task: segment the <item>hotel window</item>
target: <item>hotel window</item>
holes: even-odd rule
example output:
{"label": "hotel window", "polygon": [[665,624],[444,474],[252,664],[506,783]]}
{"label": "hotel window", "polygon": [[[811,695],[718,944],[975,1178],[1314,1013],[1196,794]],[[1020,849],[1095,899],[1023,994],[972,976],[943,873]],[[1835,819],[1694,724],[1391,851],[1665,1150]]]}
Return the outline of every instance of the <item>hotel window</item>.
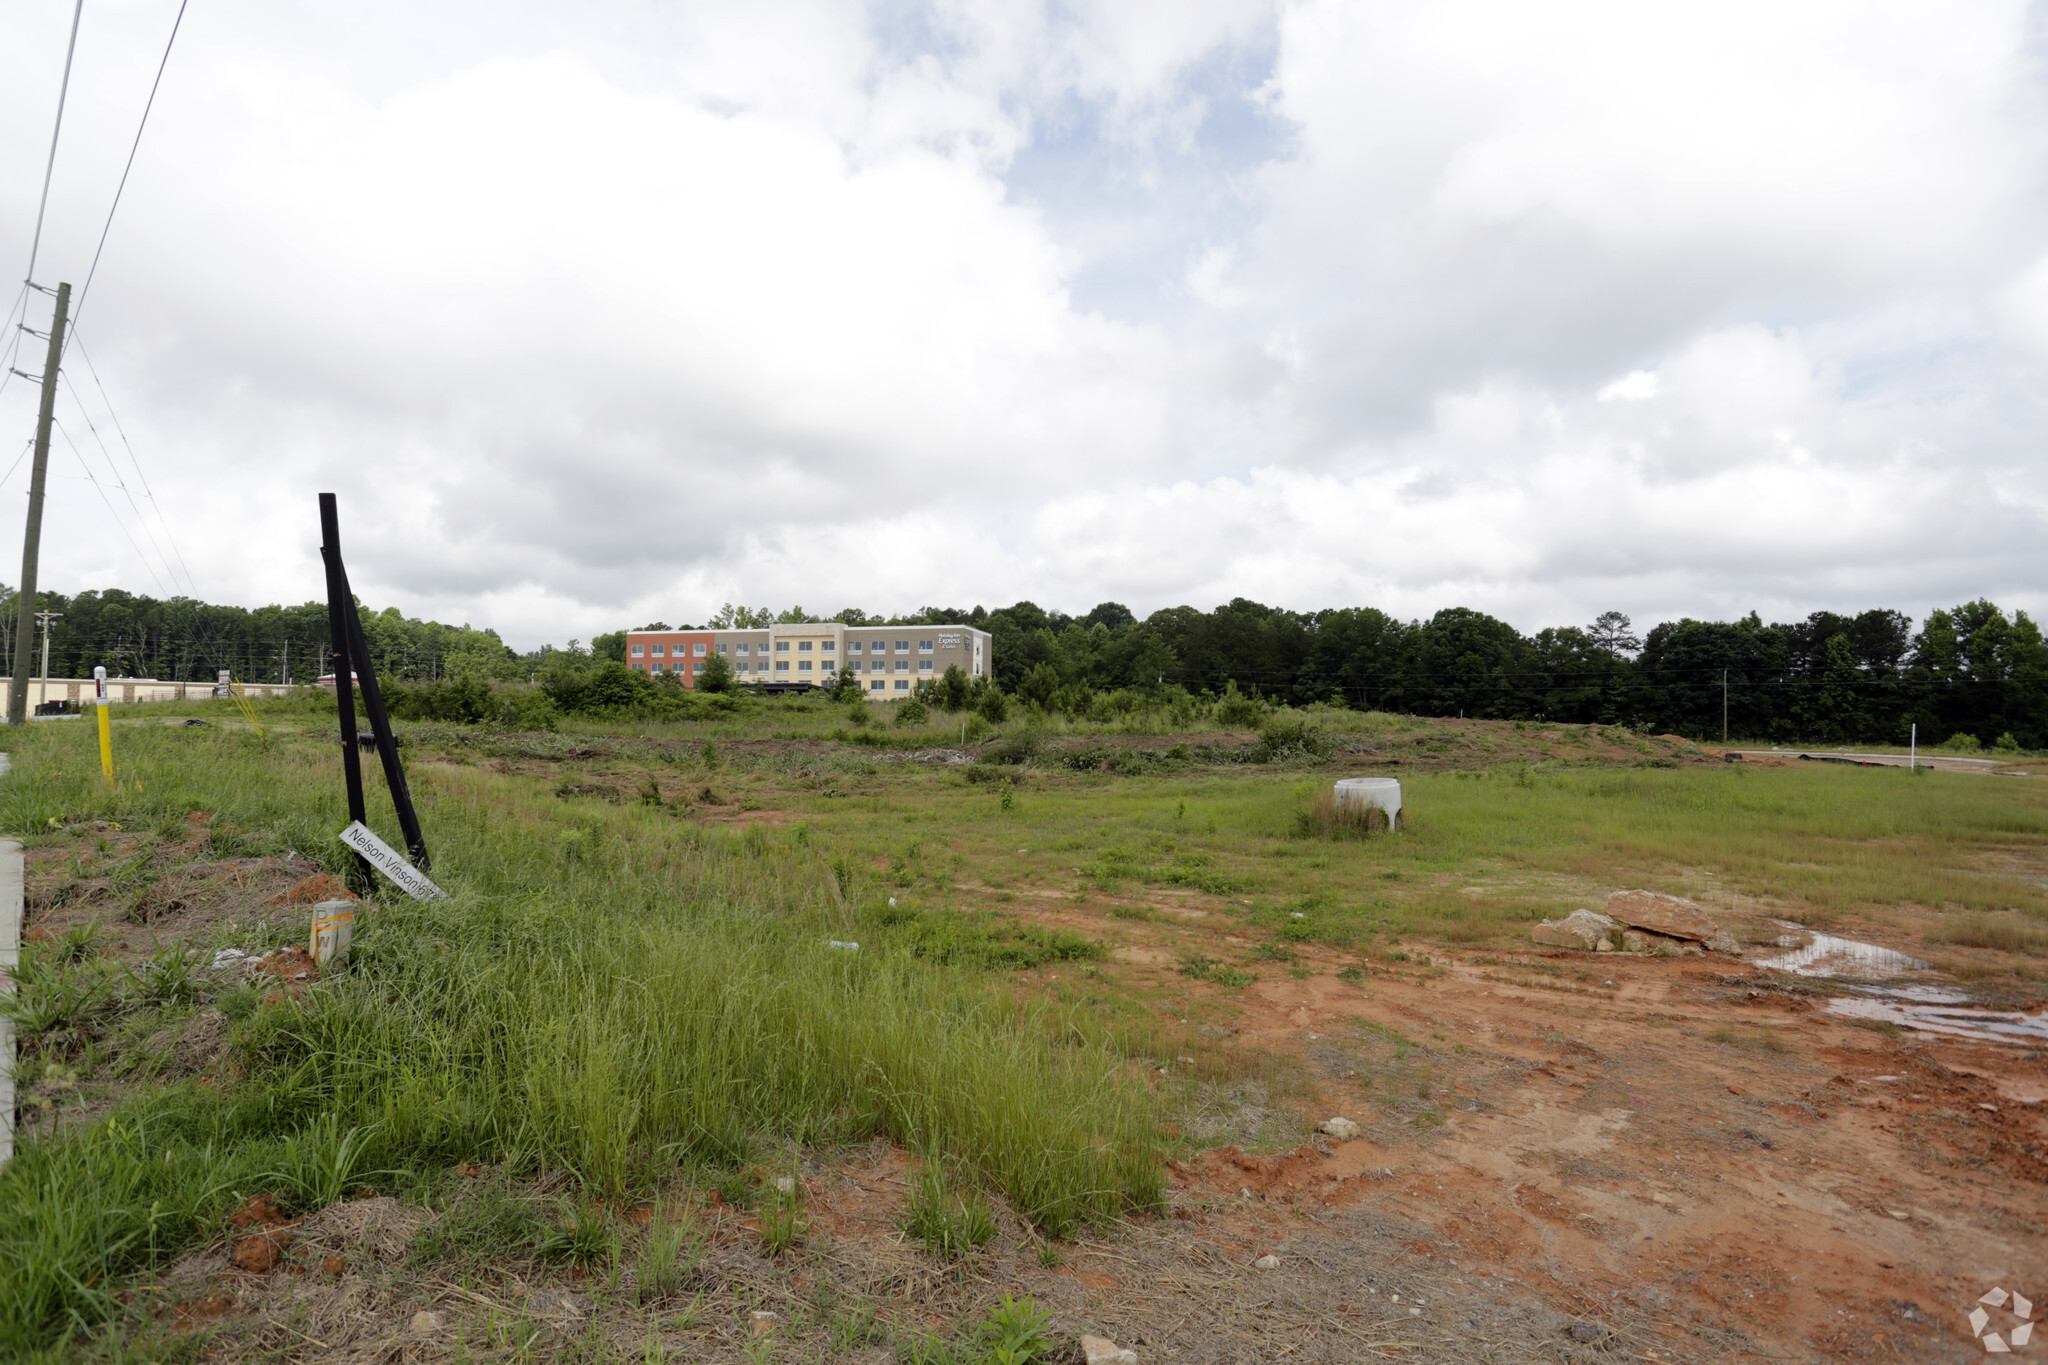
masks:
{"label": "hotel window", "polygon": [[921,659],[919,662],[919,670],[923,672],[930,672],[935,671],[935,661],[930,659]]}
{"label": "hotel window", "polygon": [[920,653],[931,653],[934,649],[934,641],[929,639],[918,640],[918,648]]}
{"label": "hotel window", "polygon": [[870,690],[877,691],[883,691],[886,685],[883,681],[877,680],[869,684]]}
{"label": "hotel window", "polygon": [[656,674],[661,674],[664,670],[664,665],[659,663],[650,665],[651,671]]}
{"label": "hotel window", "polygon": [[820,646],[821,652],[828,653],[836,652],[836,642],[831,640],[824,640]]}
{"label": "hotel window", "polygon": [[785,660],[777,660],[775,664],[775,670],[779,672],[789,671],[789,663]]}
{"label": "hotel window", "polygon": [[909,681],[900,679],[895,682],[895,691],[905,691],[909,690]]}
{"label": "hotel window", "polygon": [[801,660],[798,665],[798,672],[808,673],[812,671],[812,660]]}
{"label": "hotel window", "polygon": [[858,640],[849,641],[848,648],[849,653],[859,654],[863,652],[863,643]]}
{"label": "hotel window", "polygon": [[660,643],[656,643],[651,646],[650,652],[653,656],[658,658],[664,656],[664,645]]}
{"label": "hotel window", "polygon": [[899,672],[907,672],[910,668],[910,660],[895,660],[895,669]]}
{"label": "hotel window", "polygon": [[751,644],[744,642],[739,642],[734,647],[736,652],[740,655],[748,655],[751,650]]}
{"label": "hotel window", "polygon": [[699,674],[704,673],[705,665],[701,663],[694,663],[691,670],[692,674]]}
{"label": "hotel window", "polygon": [[813,646],[813,642],[809,640],[805,640],[798,643],[798,651],[802,653],[808,653],[812,651]]}
{"label": "hotel window", "polygon": [[640,644],[634,644],[631,649],[632,656],[637,657],[643,656],[644,650],[644,646]]}
{"label": "hotel window", "polygon": [[789,641],[775,641],[774,648],[776,653],[785,653],[789,652]]}
{"label": "hotel window", "polygon": [[895,642],[895,650],[899,653],[908,653],[911,649],[911,642],[908,640],[899,640]]}
{"label": "hotel window", "polygon": [[698,657],[704,657],[707,653],[707,644],[699,642],[694,644],[693,649],[693,654]]}
{"label": "hotel window", "polygon": [[724,654],[728,653],[728,648],[726,644],[722,643],[718,643],[714,647],[715,652],[719,654]]}

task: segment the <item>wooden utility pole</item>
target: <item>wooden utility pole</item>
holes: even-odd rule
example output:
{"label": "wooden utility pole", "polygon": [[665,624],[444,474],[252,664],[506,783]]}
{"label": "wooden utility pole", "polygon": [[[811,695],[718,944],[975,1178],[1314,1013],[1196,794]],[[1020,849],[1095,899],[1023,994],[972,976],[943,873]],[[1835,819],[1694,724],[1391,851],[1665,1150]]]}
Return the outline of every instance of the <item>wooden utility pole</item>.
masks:
{"label": "wooden utility pole", "polygon": [[68,283],[59,283],[44,370],[36,431],[24,543],[17,630],[9,695],[8,720],[11,725],[24,725],[27,720],[27,680],[31,671],[33,626],[37,605],[37,576],[40,534],[54,404],[71,288]]}
{"label": "wooden utility pole", "polygon": [[1722,741],[1725,746],[1728,742],[1728,716],[1729,712],[1728,693],[1728,670],[1724,667],[1723,674],[1723,734]]}

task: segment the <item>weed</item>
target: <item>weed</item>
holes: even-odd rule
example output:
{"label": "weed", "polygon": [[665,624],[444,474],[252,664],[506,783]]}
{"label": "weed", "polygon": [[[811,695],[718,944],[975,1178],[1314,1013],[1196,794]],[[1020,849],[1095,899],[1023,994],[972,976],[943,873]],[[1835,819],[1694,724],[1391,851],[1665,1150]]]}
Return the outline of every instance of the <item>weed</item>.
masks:
{"label": "weed", "polygon": [[557,1203],[560,1220],[536,1239],[534,1251],[544,1261],[569,1263],[586,1267],[616,1267],[622,1251],[622,1240],[617,1226],[601,1206],[564,1200]]}
{"label": "weed", "polygon": [[1961,946],[1990,949],[2015,954],[2048,955],[2048,933],[2015,917],[1991,917],[1982,914],[1940,923],[1928,936],[1930,941]]}
{"label": "weed", "polygon": [[198,957],[182,943],[161,944],[150,957],[131,973],[136,996],[142,1002],[163,1008],[192,1004],[200,995],[204,984],[198,972]]}
{"label": "weed", "polygon": [[970,1188],[964,1197],[955,1193],[940,1161],[927,1159],[913,1180],[905,1222],[906,1233],[946,1260],[957,1259],[991,1240],[995,1232],[994,1214],[985,1199]]}
{"label": "weed", "polygon": [[265,1173],[264,1180],[279,1187],[293,1205],[306,1210],[322,1208],[341,1199],[349,1190],[394,1173],[388,1170],[369,1170],[369,1162],[376,1136],[375,1126],[341,1129],[338,1116],[330,1112],[284,1141],[283,1159],[277,1169]]}
{"label": "weed", "polygon": [[66,965],[80,963],[99,956],[102,951],[97,940],[100,927],[97,920],[73,927],[65,932],[52,946],[51,951],[57,963]]}
{"label": "weed", "polygon": [[1721,1024],[1710,1035],[1712,1041],[1750,1051],[1773,1054],[1783,1054],[1789,1049],[1780,1032],[1772,1029],[1739,1030],[1728,1024]]}
{"label": "weed", "polygon": [[1338,980],[1354,986],[1363,985],[1367,978],[1367,974],[1361,965],[1354,963],[1339,970],[1336,974]]}
{"label": "weed", "polygon": [[674,1296],[687,1283],[706,1253],[704,1239],[689,1223],[682,1221],[664,1224],[657,1220],[650,1228],[636,1274],[636,1288],[641,1302],[651,1302]]}
{"label": "weed", "polygon": [[1388,825],[1387,815],[1380,807],[1353,801],[1339,801],[1332,787],[1322,786],[1313,791],[1295,812],[1294,827],[1297,837],[1337,840],[1357,840],[1386,832]]}
{"label": "weed", "polygon": [[499,1264],[510,1257],[528,1255],[551,1233],[547,1225],[537,1216],[530,1202],[517,1194],[503,1178],[472,1182],[440,1218],[417,1234],[410,1254],[415,1264],[425,1266],[453,1260],[488,1265]]}
{"label": "weed", "polygon": [[1181,974],[1196,979],[1205,980],[1229,989],[1240,989],[1253,983],[1257,979],[1254,974],[1229,967],[1219,961],[1200,955],[1185,955],[1177,969]]}
{"label": "weed", "polygon": [[809,1229],[799,1200],[794,1193],[785,1194],[774,1190],[759,1213],[760,1234],[764,1250],[771,1256],[781,1256],[792,1250],[803,1238]]}

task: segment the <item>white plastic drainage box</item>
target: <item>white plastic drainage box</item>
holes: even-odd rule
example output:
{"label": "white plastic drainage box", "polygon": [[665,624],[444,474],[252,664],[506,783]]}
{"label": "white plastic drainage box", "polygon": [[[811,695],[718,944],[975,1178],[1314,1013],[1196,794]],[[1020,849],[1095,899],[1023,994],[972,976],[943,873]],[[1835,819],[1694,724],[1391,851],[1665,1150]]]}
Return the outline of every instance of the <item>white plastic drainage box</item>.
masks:
{"label": "white plastic drainage box", "polygon": [[1339,780],[1334,784],[1335,798],[1339,806],[1378,807],[1386,814],[1389,830],[1399,830],[1402,799],[1400,783],[1396,779],[1382,778],[1354,778]]}

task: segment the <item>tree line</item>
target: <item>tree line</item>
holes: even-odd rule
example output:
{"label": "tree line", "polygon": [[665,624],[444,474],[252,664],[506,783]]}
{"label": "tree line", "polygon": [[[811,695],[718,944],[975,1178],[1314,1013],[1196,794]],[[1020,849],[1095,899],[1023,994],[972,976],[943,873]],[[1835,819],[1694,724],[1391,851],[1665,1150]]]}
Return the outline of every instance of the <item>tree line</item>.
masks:
{"label": "tree line", "polygon": [[[1113,601],[1075,617],[1025,601],[1000,609],[925,607],[910,616],[883,618],[852,610],[830,618],[727,607],[716,624],[833,619],[853,624],[974,624],[992,634],[994,678],[1004,692],[1031,706],[1076,715],[1102,710],[1108,700],[1176,691],[1215,698],[1230,690],[1286,704],[1322,703],[1423,715],[1629,725],[1706,739],[1730,737],[1824,743],[1905,743],[1917,725],[1921,743],[2048,745],[2048,653],[2036,622],[1984,599],[1931,612],[1918,624],[1896,609],[1876,608],[1852,615],[1816,611],[1800,621],[1766,624],[1755,612],[1735,621],[1676,620],[1637,634],[1626,614],[1609,611],[1583,627],[1552,627],[1529,635],[1483,612],[1456,606],[1410,622],[1366,606],[1296,612],[1239,598],[1209,611],[1174,606],[1142,618]],[[624,631],[597,640],[600,656],[624,659]]]}
{"label": "tree line", "polygon": [[[56,614],[49,628],[48,676],[89,678],[95,666],[106,666],[109,676],[212,682],[223,668],[241,682],[310,682],[331,669],[328,610],[324,602],[249,608],[215,605],[184,597],[159,599],[114,589],[69,595],[39,591],[38,609]],[[407,618],[392,607],[380,612],[358,605],[358,613],[378,676],[419,682],[460,676],[506,681],[530,678],[537,656],[518,656],[492,631]],[[17,589],[0,587],[0,670],[12,670],[20,599]],[[32,671],[41,676],[43,636],[40,626],[32,640]]]}
{"label": "tree line", "polygon": [[[1181,605],[1143,617],[1112,601],[1076,617],[1025,601],[997,609],[932,607],[888,617],[850,609],[830,617],[727,605],[707,626],[834,620],[854,625],[974,624],[992,635],[994,679],[1001,692],[1026,706],[1078,716],[1119,711],[1163,698],[1244,695],[1284,704],[1323,703],[1412,714],[1630,725],[1707,739],[1730,737],[1827,743],[1904,743],[1916,724],[1921,742],[2048,747],[2048,647],[2029,615],[1982,600],[1931,612],[1918,624],[1899,610],[1876,608],[1853,615],[1819,611],[1792,623],[1679,619],[1637,634],[1626,614],[1609,612],[1583,627],[1551,627],[1526,635],[1494,616],[1459,606],[1408,622],[1368,606],[1297,612],[1239,598],[1207,612]],[[309,682],[329,668],[327,607],[320,602],[247,608],[110,591],[39,594],[39,608],[58,614],[49,632],[51,677],[84,677],[103,664],[111,675],[210,682],[221,668],[249,682]],[[542,680],[567,698],[575,679],[626,659],[625,631],[519,653],[492,632],[357,606],[378,676],[404,682]],[[19,594],[0,588],[0,668],[12,664]]]}

